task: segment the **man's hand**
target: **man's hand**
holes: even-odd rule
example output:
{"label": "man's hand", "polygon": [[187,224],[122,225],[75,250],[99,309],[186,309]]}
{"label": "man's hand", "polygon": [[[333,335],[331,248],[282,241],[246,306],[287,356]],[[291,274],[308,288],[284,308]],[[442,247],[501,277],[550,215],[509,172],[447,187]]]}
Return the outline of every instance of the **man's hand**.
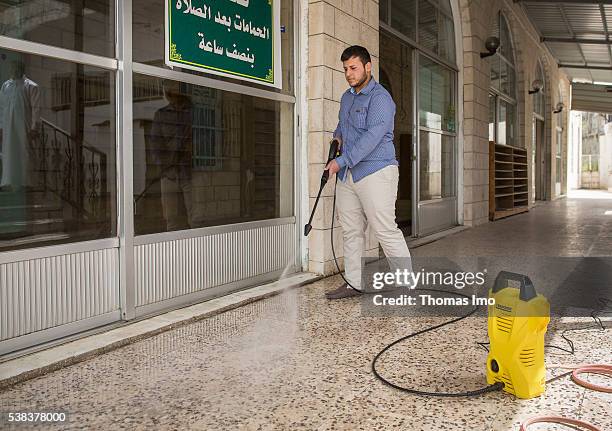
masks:
{"label": "man's hand", "polygon": [[330,176],[336,174],[338,171],[339,173],[340,168],[336,160],[333,160],[327,164],[325,168],[325,170],[328,170]]}

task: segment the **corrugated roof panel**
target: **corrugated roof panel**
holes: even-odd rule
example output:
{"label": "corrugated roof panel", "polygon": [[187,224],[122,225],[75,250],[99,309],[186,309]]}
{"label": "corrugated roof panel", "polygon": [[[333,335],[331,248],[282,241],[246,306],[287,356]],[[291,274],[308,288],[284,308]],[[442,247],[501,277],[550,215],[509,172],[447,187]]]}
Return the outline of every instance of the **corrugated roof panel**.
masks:
{"label": "corrugated roof panel", "polygon": [[589,71],[590,70],[582,69],[563,68],[562,70],[566,73],[573,79],[587,81],[591,82],[592,78],[592,76]]}
{"label": "corrugated roof panel", "polygon": [[[601,82],[612,83],[612,70],[592,70],[591,73],[595,82]],[[610,94],[611,99],[612,98],[612,94]]]}
{"label": "corrugated roof panel", "polygon": [[589,112],[612,113],[612,86],[608,86],[574,83],[572,86],[572,105],[570,109]]}
{"label": "corrugated roof panel", "polygon": [[612,31],[612,5],[605,5],[604,7],[604,11],[606,18],[608,29],[611,33]]}
{"label": "corrugated roof panel", "polygon": [[549,48],[554,56],[560,63],[564,63],[583,64],[584,61],[577,44],[569,43],[550,42],[546,42],[546,44]]}
{"label": "corrugated roof panel", "polygon": [[549,36],[567,36],[568,32],[559,9],[556,5],[540,4],[526,4],[525,6],[529,17],[539,30],[541,34]]}
{"label": "corrugated roof panel", "polygon": [[597,64],[610,65],[610,58],[608,49],[608,45],[584,44],[580,44],[581,47],[587,62],[592,65]]}
{"label": "corrugated roof panel", "polygon": [[574,32],[599,32],[603,31],[603,24],[599,7],[597,4],[590,4],[574,5],[568,4],[570,5],[563,5],[566,16]]}

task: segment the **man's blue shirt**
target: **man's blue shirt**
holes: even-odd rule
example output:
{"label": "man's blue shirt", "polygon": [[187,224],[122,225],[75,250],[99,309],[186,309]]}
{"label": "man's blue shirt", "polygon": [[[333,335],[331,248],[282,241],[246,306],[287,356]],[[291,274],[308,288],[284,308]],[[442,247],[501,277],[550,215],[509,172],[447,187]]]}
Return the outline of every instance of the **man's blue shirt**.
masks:
{"label": "man's blue shirt", "polygon": [[366,86],[357,94],[352,87],[342,95],[339,116],[339,122],[333,137],[342,137],[342,155],[335,159],[340,167],[338,174],[341,180],[345,182],[347,169],[351,170],[353,181],[356,182],[369,175],[389,165],[398,165],[395,154],[395,148],[393,142],[394,117],[396,107],[390,95],[384,87],[375,81],[373,76]]}

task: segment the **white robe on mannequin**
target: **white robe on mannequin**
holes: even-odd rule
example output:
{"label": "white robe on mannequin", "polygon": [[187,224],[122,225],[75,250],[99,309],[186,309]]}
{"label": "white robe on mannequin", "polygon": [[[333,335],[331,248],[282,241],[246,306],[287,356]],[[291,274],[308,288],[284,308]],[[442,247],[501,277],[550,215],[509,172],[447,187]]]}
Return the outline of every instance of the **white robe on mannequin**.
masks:
{"label": "white robe on mannequin", "polygon": [[40,92],[38,84],[25,77],[18,79],[9,79],[2,86],[0,90],[0,127],[2,131],[2,176],[0,182],[0,186],[10,186],[17,188],[27,185],[28,176],[30,136],[31,132],[36,131],[40,124]]}

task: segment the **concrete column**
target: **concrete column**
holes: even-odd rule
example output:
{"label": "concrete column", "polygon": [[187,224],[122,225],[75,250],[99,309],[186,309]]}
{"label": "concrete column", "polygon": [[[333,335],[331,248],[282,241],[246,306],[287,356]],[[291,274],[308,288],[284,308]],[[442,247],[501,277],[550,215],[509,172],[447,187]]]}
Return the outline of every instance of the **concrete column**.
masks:
{"label": "concrete column", "polygon": [[[337,124],[341,96],[348,87],[344,77],[340,55],[346,47],[356,44],[366,46],[373,58],[373,75],[378,80],[379,36],[379,6],[376,0],[325,0],[327,1],[309,1],[308,82],[308,168],[310,209],[312,209],[319,187],[319,183],[328,152],[328,146]],[[331,220],[334,185],[331,181],[325,188],[319,202],[308,242],[309,271],[327,275],[337,272],[331,250]],[[343,269],[343,245],[341,228],[337,216],[334,222],[334,245],[339,264]],[[378,242],[369,234],[364,256],[378,255]]]}

